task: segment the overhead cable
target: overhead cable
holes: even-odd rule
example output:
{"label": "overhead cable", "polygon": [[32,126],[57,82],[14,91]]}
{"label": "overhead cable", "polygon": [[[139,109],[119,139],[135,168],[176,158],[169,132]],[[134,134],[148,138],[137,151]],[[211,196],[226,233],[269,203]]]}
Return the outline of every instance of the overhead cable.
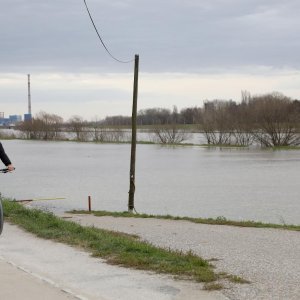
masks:
{"label": "overhead cable", "polygon": [[101,43],[102,44],[106,51],[111,57],[112,58],[118,62],[123,63],[129,63],[134,61],[135,60],[124,61],[119,59],[112,55],[110,51],[109,51],[100,35],[94,22],[88,7],[86,1],[87,0],[84,0],[84,3],[90,18],[90,19],[97,34]]}

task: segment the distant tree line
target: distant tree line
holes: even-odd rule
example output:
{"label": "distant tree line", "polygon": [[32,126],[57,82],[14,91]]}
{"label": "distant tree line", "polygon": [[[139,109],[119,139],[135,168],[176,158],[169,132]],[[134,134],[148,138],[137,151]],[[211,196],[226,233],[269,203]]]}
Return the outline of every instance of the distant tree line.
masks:
{"label": "distant tree line", "polygon": [[[242,100],[238,103],[231,100],[220,100],[206,101],[203,107],[193,107],[185,108],[179,111],[175,105],[173,109],[159,108],[153,108],[143,109],[138,112],[137,121],[138,125],[143,126],[148,125],[155,135],[155,141],[161,143],[179,143],[187,139],[190,128],[204,134],[208,144],[215,145],[235,145],[248,146],[255,142],[267,147],[277,146],[300,145],[300,139],[300,101],[289,98],[279,93],[273,93],[255,96],[251,96],[249,92],[242,91]],[[63,138],[63,132],[72,132],[75,139],[80,141],[91,140],[99,142],[112,141],[122,141],[125,133],[121,126],[131,126],[131,117],[125,116],[109,116],[102,120],[85,121],[81,116],[74,116],[64,122],[63,118],[57,115],[40,112],[30,121],[21,123],[18,128],[22,131],[25,138],[50,140]]]}
{"label": "distant tree line", "polygon": [[17,127],[23,134],[23,138],[34,139],[49,140],[60,139],[63,122],[63,118],[55,114],[50,114],[42,111],[37,114],[31,121],[25,121],[20,123]]}
{"label": "distant tree line", "polygon": [[[22,137],[27,139],[48,140],[68,140],[70,139],[78,141],[112,142],[119,142],[123,141],[125,134],[121,128],[115,127],[112,129],[108,128],[101,120],[86,121],[80,116],[75,115],[73,116],[65,122],[64,122],[63,118],[57,115],[44,112],[40,112],[29,121],[22,122],[15,128],[22,132]],[[75,137],[70,138],[71,134]]]}
{"label": "distant tree line", "polygon": [[[198,107],[184,108],[179,112],[175,105],[172,110],[165,108],[151,108],[139,110],[137,116],[137,125],[164,125],[176,123],[177,124],[199,124],[201,120],[202,112],[202,108]],[[102,124],[112,126],[131,125],[131,117],[118,115],[119,116],[109,116],[105,118],[102,122]]]}
{"label": "distant tree line", "polygon": [[300,101],[291,99],[279,93],[275,93],[257,96],[252,96],[247,92],[242,92],[242,100],[240,104],[230,101],[214,101],[206,103],[203,111],[202,128],[207,140],[207,144],[215,144],[228,145],[232,144],[246,146],[250,145],[255,142],[267,147],[276,146],[300,145],[299,129],[300,121]]}

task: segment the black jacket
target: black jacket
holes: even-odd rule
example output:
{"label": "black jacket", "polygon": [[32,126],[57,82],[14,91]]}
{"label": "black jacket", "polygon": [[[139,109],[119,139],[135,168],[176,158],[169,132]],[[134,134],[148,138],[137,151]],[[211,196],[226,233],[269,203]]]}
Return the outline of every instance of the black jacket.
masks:
{"label": "black jacket", "polygon": [[7,166],[11,164],[11,162],[4,150],[3,146],[2,145],[0,141],[0,158],[4,164],[6,166]]}

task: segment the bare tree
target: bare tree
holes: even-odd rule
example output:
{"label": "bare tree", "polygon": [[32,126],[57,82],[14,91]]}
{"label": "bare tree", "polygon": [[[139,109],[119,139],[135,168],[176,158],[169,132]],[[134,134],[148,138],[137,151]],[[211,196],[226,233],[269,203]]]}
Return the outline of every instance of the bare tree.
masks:
{"label": "bare tree", "polygon": [[256,141],[267,147],[273,146],[277,146],[300,145],[300,138],[297,132],[297,127],[299,123],[299,114],[294,109],[291,99],[279,93],[273,93],[260,96],[253,97],[250,103],[250,107],[252,115],[254,126],[252,133]]}
{"label": "bare tree", "polygon": [[95,117],[94,120],[91,121],[89,125],[91,126],[93,130],[91,134],[92,136],[92,140],[96,142],[101,142],[103,141],[102,130],[103,125],[102,124],[101,120],[97,117]]}
{"label": "bare tree", "polygon": [[156,125],[154,128],[154,134],[155,136],[154,141],[165,144],[175,144],[180,143],[188,139],[189,135],[185,128],[179,128],[183,126],[178,125],[180,116],[179,115],[178,110],[176,106],[173,106],[173,108],[172,113],[169,114],[169,118],[168,122],[169,124]]}
{"label": "bare tree", "polygon": [[57,115],[47,113],[42,111],[35,115],[35,116],[32,120],[23,122],[17,127],[23,134],[25,138],[32,139],[41,139],[46,140],[59,139],[62,125],[63,121],[63,118]]}
{"label": "bare tree", "polygon": [[37,128],[36,133],[38,132],[38,137],[41,139],[48,140],[57,139],[60,137],[59,134],[61,130],[61,126],[63,122],[63,118],[59,116],[54,114],[50,114],[43,111],[41,111],[35,116],[34,121],[36,125],[35,127]]}
{"label": "bare tree", "polygon": [[166,124],[170,124],[172,119],[171,114],[172,114],[170,110],[169,109],[161,108],[151,108],[149,109],[139,110],[137,117],[137,121],[139,125],[149,125],[162,124],[160,125]]}
{"label": "bare tree", "polygon": [[122,128],[115,126],[112,127],[114,128],[109,128],[102,124],[104,123],[97,118],[91,122],[90,125],[93,129],[92,133],[91,131],[93,141],[98,142],[120,142],[124,141],[125,136],[125,132]]}
{"label": "bare tree", "polygon": [[154,134],[154,141],[157,142],[164,144],[177,144],[182,142],[188,139],[190,134],[187,131],[176,124],[171,124],[169,125],[156,125],[153,130]]}
{"label": "bare tree", "polygon": [[252,133],[252,129],[253,125],[252,123],[251,116],[248,106],[251,99],[251,97],[250,93],[246,91],[242,91],[242,100],[240,105],[236,106],[235,111],[231,114],[233,132],[232,132],[234,140],[234,144],[241,146],[248,146],[252,144],[254,140],[254,137]]}
{"label": "bare tree", "polygon": [[26,120],[26,121],[19,123],[16,128],[17,129],[21,132],[21,137],[26,139],[30,139],[32,134],[33,126],[32,121],[30,121]]}
{"label": "bare tree", "polygon": [[221,145],[227,145],[231,143],[232,127],[232,123],[231,121],[228,107],[235,104],[234,102],[230,102],[224,101],[216,100],[212,102],[205,102],[205,108],[203,116],[203,121],[202,128],[208,144]]}
{"label": "bare tree", "polygon": [[202,121],[202,109],[198,107],[192,107],[190,108],[185,108],[180,111],[180,120],[182,124],[200,124]]}
{"label": "bare tree", "polygon": [[70,130],[76,134],[76,140],[79,141],[86,141],[89,139],[90,133],[87,129],[86,131],[86,123],[82,117],[77,115],[73,116],[68,120]]}

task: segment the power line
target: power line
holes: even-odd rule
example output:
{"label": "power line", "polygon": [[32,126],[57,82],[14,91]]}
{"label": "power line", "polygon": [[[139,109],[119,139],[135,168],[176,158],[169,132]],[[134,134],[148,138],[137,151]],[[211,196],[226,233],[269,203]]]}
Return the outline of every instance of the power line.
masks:
{"label": "power line", "polygon": [[101,43],[105,49],[106,51],[111,57],[112,58],[118,62],[123,63],[129,63],[134,61],[135,60],[123,61],[118,59],[114,56],[111,53],[106,46],[98,31],[96,26],[94,22],[88,7],[86,1],[87,0],[84,0],[84,3],[88,13],[91,21],[96,32],[99,38]]}

